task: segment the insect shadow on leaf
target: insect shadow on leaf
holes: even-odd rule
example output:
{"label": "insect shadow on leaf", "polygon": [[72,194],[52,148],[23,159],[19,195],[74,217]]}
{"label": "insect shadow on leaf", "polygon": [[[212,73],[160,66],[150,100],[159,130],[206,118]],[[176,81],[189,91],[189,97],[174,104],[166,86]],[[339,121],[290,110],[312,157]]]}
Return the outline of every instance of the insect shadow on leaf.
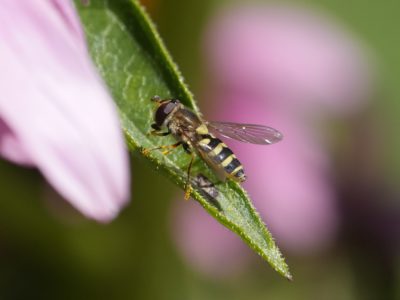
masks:
{"label": "insect shadow on leaf", "polygon": [[216,186],[204,175],[200,173],[195,177],[194,178],[192,182],[193,186],[197,187],[197,189],[208,202],[214,206],[220,211],[222,211],[222,207],[221,207],[219,202],[218,201],[219,192]]}

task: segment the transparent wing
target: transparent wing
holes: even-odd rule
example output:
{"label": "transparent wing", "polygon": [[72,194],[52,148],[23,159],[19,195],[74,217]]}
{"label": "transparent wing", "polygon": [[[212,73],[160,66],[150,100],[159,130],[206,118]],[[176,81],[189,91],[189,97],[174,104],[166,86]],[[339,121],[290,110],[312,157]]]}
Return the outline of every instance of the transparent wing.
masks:
{"label": "transparent wing", "polygon": [[282,140],[283,136],[280,132],[273,128],[261,125],[251,124],[245,124],[226,122],[207,122],[208,127],[215,132],[225,137],[237,140],[243,142],[255,144],[266,145],[272,144],[278,142]]}

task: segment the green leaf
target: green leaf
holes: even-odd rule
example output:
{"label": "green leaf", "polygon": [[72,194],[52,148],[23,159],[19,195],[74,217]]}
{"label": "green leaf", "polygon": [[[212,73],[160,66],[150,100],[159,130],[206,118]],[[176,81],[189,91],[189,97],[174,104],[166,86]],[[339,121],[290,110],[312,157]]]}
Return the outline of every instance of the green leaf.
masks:
{"label": "green leaf", "polygon": [[[119,109],[123,128],[131,151],[146,160],[150,161],[153,166],[167,175],[174,182],[183,189],[185,181],[187,165],[190,158],[185,152],[179,149],[168,155],[163,155],[156,150],[145,155],[142,149],[175,143],[172,137],[153,137],[148,135],[153,118],[154,105],[150,100],[151,96],[158,95],[164,98],[172,97],[178,98],[186,105],[199,114],[198,109],[176,66],[173,62],[148,16],[137,2],[132,0],[92,0],[86,7],[77,0],[76,4],[84,26],[93,59],[108,86]],[[225,226],[236,233],[277,271],[290,280],[291,276],[285,262],[269,231],[252,205],[248,196],[239,184],[231,181],[219,182],[212,171],[201,159],[197,158],[195,162],[192,174],[202,173],[213,182],[218,182],[214,185],[218,191],[218,195],[215,200],[211,199],[200,188],[194,188],[191,196],[204,207],[208,213]]]}

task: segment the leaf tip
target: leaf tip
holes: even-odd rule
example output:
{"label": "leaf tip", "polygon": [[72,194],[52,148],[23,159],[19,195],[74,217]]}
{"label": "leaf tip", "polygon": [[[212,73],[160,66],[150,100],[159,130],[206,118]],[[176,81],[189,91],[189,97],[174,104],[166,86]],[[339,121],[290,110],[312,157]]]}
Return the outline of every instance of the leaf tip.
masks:
{"label": "leaf tip", "polygon": [[292,274],[288,273],[287,272],[284,276],[288,281],[293,282],[294,281],[293,278]]}

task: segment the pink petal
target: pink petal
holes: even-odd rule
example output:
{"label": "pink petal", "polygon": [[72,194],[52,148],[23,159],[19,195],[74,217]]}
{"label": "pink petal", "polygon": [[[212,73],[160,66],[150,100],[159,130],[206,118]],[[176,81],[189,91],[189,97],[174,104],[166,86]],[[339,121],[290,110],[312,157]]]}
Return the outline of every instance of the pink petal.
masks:
{"label": "pink petal", "polygon": [[0,119],[0,155],[9,160],[15,163],[27,166],[34,166],[34,163],[31,158],[29,154],[20,142],[18,138],[14,133],[4,121],[5,120]]}
{"label": "pink petal", "polygon": [[207,34],[207,49],[212,68],[211,73],[216,75],[217,80],[227,87],[243,88],[265,94],[265,98],[272,93],[281,93],[288,102],[279,103],[289,110],[309,112],[321,108],[331,113],[348,114],[356,111],[361,107],[372,89],[372,68],[365,50],[353,36],[321,13],[297,7],[265,5],[235,7],[218,15]]}
{"label": "pink petal", "polygon": [[128,158],[115,107],[89,59],[77,17],[69,1],[22,1],[5,0],[0,3],[0,39],[2,43],[0,47],[0,89],[2,93],[0,100],[0,116],[14,142],[15,151],[24,155],[15,155],[10,149],[10,143],[1,143],[0,150],[8,158],[22,162],[33,162],[56,189],[78,209],[87,216],[102,221],[107,221],[114,217],[128,199],[129,191],[129,181]]}

